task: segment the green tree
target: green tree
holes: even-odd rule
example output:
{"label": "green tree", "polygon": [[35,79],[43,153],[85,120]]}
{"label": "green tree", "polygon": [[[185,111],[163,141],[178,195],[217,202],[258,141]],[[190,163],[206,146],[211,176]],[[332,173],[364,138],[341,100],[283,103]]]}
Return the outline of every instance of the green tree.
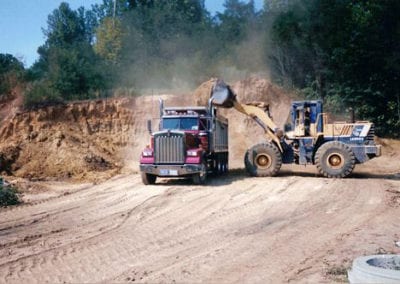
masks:
{"label": "green tree", "polygon": [[252,0],[247,3],[239,0],[225,0],[224,4],[225,10],[221,13],[217,13],[217,20],[219,23],[218,27],[219,33],[227,46],[239,43],[240,41],[244,40],[248,32],[254,25],[257,19],[257,14],[254,5],[254,1]]}
{"label": "green tree", "polygon": [[[54,10],[48,17],[47,28],[43,30],[46,37],[46,43],[38,49],[39,59],[33,66],[31,70],[32,77],[49,87],[54,93],[59,95],[63,100],[84,99],[89,98],[97,94],[106,87],[104,77],[105,75],[102,61],[98,58],[94,52],[92,44],[94,34],[94,30],[97,21],[93,11],[85,11],[82,7],[75,11],[71,9],[67,3],[61,3],[58,9]],[[36,87],[36,92],[42,88]],[[42,96],[48,97],[46,93]]]}
{"label": "green tree", "polygon": [[208,19],[209,15],[205,9],[203,0],[172,0],[170,1],[137,1],[128,12],[126,12],[122,18],[123,36],[123,43],[121,55],[121,65],[120,72],[121,84],[126,85],[135,85],[141,87],[148,85],[150,79],[156,84],[166,86],[170,85],[173,79],[181,69],[176,67],[176,63],[182,59],[192,57],[204,47],[204,42],[200,41],[209,23]]}
{"label": "green tree", "polygon": [[15,86],[23,81],[24,73],[24,67],[22,63],[18,59],[13,56],[9,54],[0,54],[0,96],[9,96],[12,90]]}
{"label": "green tree", "polygon": [[115,64],[119,61],[120,56],[122,47],[122,26],[120,20],[108,17],[103,19],[102,23],[98,27],[96,31],[96,42],[94,46],[95,52],[108,61]]}
{"label": "green tree", "polygon": [[341,107],[351,106],[356,109],[359,118],[373,120],[376,124],[379,135],[399,136],[400,130],[399,69],[399,62],[400,52],[398,45],[400,38],[400,2],[393,0],[382,1],[374,0],[365,1],[347,0],[342,1],[320,0],[301,0],[289,5],[287,9],[281,11],[273,23],[272,34],[274,45],[269,57],[275,79],[281,82],[289,82],[292,86],[305,89],[311,95],[325,99]]}

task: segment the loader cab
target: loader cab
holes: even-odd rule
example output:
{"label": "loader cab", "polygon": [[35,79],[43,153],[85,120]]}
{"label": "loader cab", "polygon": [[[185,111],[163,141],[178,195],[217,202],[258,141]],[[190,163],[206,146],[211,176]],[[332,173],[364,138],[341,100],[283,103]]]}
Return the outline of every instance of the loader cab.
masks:
{"label": "loader cab", "polygon": [[323,129],[322,101],[318,100],[314,100],[312,101],[293,101],[291,109],[291,120],[292,128],[294,132],[294,136],[299,137],[307,137],[311,136],[313,137],[317,136],[317,133],[322,133]]}

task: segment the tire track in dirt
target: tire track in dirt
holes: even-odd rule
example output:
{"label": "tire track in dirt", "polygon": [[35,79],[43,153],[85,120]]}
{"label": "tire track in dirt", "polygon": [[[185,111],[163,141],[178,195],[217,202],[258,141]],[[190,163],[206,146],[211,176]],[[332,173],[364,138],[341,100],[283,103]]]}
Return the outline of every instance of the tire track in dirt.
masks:
{"label": "tire track in dirt", "polygon": [[[204,208],[199,208],[200,211],[204,210],[202,209]],[[127,216],[128,218],[129,216],[129,211]],[[168,245],[171,246],[171,245],[172,244]],[[119,252],[118,254],[120,254]]]}
{"label": "tire track in dirt", "polygon": [[[192,186],[179,181],[173,182],[165,181],[153,186],[142,186],[139,175],[120,177],[78,193],[16,211],[16,220],[9,214],[0,223],[1,233],[7,233],[6,247],[0,248],[0,275],[6,275],[6,283],[35,282],[123,282],[135,280],[141,282],[273,282],[311,280],[326,281],[326,263],[335,264],[360,252],[353,244],[366,239],[366,235],[382,230],[381,220],[394,213],[386,208],[387,190],[399,181],[388,182],[378,179],[356,179],[336,180],[297,176],[270,178],[251,178],[239,173],[211,181],[207,186]],[[45,228],[48,233],[62,225],[67,229],[56,233],[20,244],[12,244],[12,239],[19,239]],[[384,225],[389,235],[393,237],[396,222]],[[43,219],[39,222],[28,222],[31,214]],[[368,244],[367,249],[375,249],[376,244]],[[371,223],[378,228],[370,228]]]}
{"label": "tire track in dirt", "polygon": [[[104,233],[104,230],[98,230],[90,227],[94,227],[94,223],[97,223],[102,226],[107,225],[107,223],[104,224],[104,220],[101,218],[101,214],[99,212],[103,211],[103,207],[95,208],[94,210],[90,210],[91,206],[86,206],[86,212],[85,207],[81,206],[75,207],[80,209],[74,211],[76,212],[70,212],[70,214],[59,216],[61,212],[65,212],[69,210],[59,208],[59,211],[51,215],[49,214],[46,215],[47,219],[47,223],[43,224],[43,226],[39,227],[37,222],[33,222],[36,223],[28,229],[43,233],[43,229],[50,230],[46,226],[56,227],[60,224],[65,223],[71,223],[66,225],[70,234],[73,235],[85,234],[85,232],[79,232],[86,227],[84,225],[88,225],[87,227],[92,231],[96,233],[95,235]],[[11,246],[25,241],[29,241],[29,236],[27,239],[25,234],[24,236],[16,240],[18,241],[12,240],[11,242],[9,239],[5,246]],[[94,222],[90,220],[83,225],[78,223],[80,223],[80,215],[83,214],[93,218]],[[75,215],[75,222],[70,222],[72,221],[69,217]],[[51,232],[59,232],[59,229],[55,229]],[[26,217],[29,218],[30,209]],[[9,230],[14,232],[12,233],[19,233],[14,230]],[[23,234],[25,229],[20,229]],[[14,238],[19,234],[13,234]],[[98,202],[96,200],[95,204],[96,206]],[[110,221],[115,223],[114,220],[110,220]],[[110,227],[112,228],[111,224],[112,225],[116,225],[111,223]],[[109,207],[106,203],[105,207]],[[76,214],[78,210],[80,214]],[[63,220],[67,218],[67,222]],[[48,243],[49,241],[47,238],[46,240]],[[115,220],[115,216],[110,216],[113,217]],[[37,234],[39,237],[40,233]],[[12,227],[7,228],[12,229]],[[56,245],[57,247],[60,243]]]}
{"label": "tire track in dirt", "polygon": [[[25,279],[21,273],[27,270],[32,273],[31,268],[35,267],[35,263],[40,262],[42,267],[46,265],[47,269],[50,265],[53,274],[62,277],[66,272],[68,276],[68,270],[76,271],[77,267],[72,268],[78,259],[84,270],[97,263],[103,263],[109,259],[109,255],[99,255],[93,252],[92,246],[102,250],[104,245],[102,243],[104,238],[103,236],[108,234],[112,231],[119,228],[129,217],[129,211],[127,215],[121,222],[106,230],[102,231],[98,234],[77,242],[68,243],[53,249],[47,250],[8,262],[0,266],[1,267],[6,265],[10,267],[8,275],[12,275],[12,271],[17,271],[18,279]],[[41,278],[43,275],[40,270],[34,279],[41,279],[37,282],[45,281],[56,282],[61,281],[61,278]],[[123,251],[125,251],[125,247],[122,247],[115,252],[112,250],[104,250],[107,252],[112,252],[120,257],[123,255]],[[131,210],[133,211],[138,208],[153,197],[151,197]],[[87,258],[90,256],[90,261],[85,262],[85,258]],[[61,261],[65,263],[65,265],[58,265]],[[7,281],[12,281],[12,278],[6,278]],[[74,257],[75,253],[79,255],[79,257]],[[113,238],[108,238],[112,243]],[[84,276],[86,271],[82,271]],[[95,256],[94,260],[91,256]],[[71,262],[71,266],[67,264]],[[101,243],[100,247],[97,246]]]}

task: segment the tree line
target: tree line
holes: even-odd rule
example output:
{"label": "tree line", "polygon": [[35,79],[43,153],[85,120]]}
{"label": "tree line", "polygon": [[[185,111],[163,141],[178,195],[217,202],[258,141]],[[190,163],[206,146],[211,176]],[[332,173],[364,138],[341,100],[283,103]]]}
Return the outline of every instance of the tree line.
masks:
{"label": "tree line", "polygon": [[26,81],[25,106],[29,107],[109,96],[117,94],[130,95],[147,88],[192,88],[210,77],[224,77],[229,80],[260,72],[268,74],[272,81],[286,88],[296,90],[303,98],[323,99],[330,111],[339,112],[351,107],[356,110],[357,118],[375,121],[379,135],[394,137],[400,137],[400,88],[399,84],[400,64],[400,0],[265,0],[262,10],[255,10],[254,1],[224,0],[224,11],[211,15],[206,8],[203,0],[104,0],[88,9],[80,8],[74,11],[67,3],[63,3],[48,16],[47,25],[43,30],[46,41],[38,49],[39,58],[29,69],[24,69],[23,64],[12,55],[0,54],[0,93],[4,95],[10,92],[13,82]]}

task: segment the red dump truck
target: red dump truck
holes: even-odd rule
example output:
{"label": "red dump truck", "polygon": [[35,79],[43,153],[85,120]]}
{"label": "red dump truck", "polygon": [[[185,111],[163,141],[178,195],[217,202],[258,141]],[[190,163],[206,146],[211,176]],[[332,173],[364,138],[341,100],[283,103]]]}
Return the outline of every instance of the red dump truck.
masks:
{"label": "red dump truck", "polygon": [[211,173],[217,175],[226,173],[228,169],[228,123],[227,119],[217,114],[217,110],[210,101],[208,107],[201,107],[197,106],[189,107],[164,107],[163,101],[160,99],[160,116],[159,131],[152,132],[151,121],[148,121],[148,129],[151,135],[151,142],[142,152],[140,159],[140,168],[142,180],[144,184],[155,184],[157,177],[191,177],[194,184],[204,184],[207,178],[207,175]]}

